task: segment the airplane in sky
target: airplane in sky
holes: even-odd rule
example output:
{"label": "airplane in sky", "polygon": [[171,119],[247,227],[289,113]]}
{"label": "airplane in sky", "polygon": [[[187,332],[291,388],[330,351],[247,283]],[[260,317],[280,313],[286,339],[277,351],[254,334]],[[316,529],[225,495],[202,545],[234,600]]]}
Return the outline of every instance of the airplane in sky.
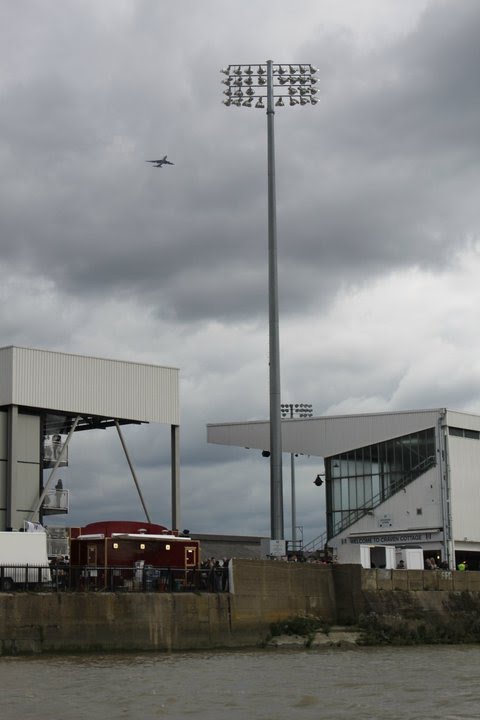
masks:
{"label": "airplane in sky", "polygon": [[148,160],[145,162],[153,163],[153,167],[160,168],[164,165],[173,165],[175,164],[167,160],[167,155],[165,155],[162,159],[156,160]]}

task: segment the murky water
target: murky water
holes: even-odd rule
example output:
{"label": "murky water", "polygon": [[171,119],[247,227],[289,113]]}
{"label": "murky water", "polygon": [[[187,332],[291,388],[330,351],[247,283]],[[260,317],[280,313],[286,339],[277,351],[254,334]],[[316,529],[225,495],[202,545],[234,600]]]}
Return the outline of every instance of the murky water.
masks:
{"label": "murky water", "polygon": [[480,646],[334,649],[286,651],[219,652],[146,655],[103,655],[20,658],[0,658],[1,720],[78,720],[98,718],[144,720],[192,718],[200,720],[250,720],[323,719],[388,720],[392,719],[455,720],[480,717]]}

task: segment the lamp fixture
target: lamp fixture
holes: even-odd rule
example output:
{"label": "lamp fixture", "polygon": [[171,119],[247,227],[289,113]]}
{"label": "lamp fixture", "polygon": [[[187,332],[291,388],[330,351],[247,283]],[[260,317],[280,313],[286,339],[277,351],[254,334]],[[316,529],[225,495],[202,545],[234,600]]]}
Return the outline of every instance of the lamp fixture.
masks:
{"label": "lamp fixture", "polygon": [[[221,83],[227,87],[223,93],[229,97],[229,92],[232,87],[236,88],[235,95],[240,102],[223,103],[227,106],[232,105],[239,107],[254,107],[260,109],[265,109],[269,91],[276,107],[285,107],[285,98],[290,99],[289,106],[315,104],[319,102],[313,97],[318,91],[313,87],[317,80],[315,76],[316,68],[309,64],[275,64],[271,63],[272,73],[270,78],[267,77],[266,65],[258,64],[252,66],[242,64],[230,65],[220,71],[226,76]],[[253,104],[245,102],[247,94],[254,100]],[[299,96],[293,103],[292,96]]]}

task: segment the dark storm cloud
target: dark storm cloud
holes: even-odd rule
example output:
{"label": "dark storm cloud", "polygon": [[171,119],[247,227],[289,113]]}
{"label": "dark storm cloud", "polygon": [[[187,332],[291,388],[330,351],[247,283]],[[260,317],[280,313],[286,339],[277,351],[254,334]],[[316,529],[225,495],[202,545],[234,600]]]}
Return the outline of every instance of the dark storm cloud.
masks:
{"label": "dark storm cloud", "polygon": [[[286,209],[282,231],[288,236],[296,230],[297,243],[289,251],[296,256],[300,245],[306,260],[313,261],[318,257],[330,272],[341,267],[343,277],[349,280],[379,272],[384,268],[420,263],[432,266],[445,263],[453,243],[459,245],[469,239],[479,220],[472,175],[478,174],[476,129],[480,118],[476,73],[480,52],[476,41],[480,27],[480,9],[476,3],[457,3],[453,14],[452,3],[432,3],[415,32],[392,48],[356,58],[355,65],[346,64],[344,73],[334,86],[330,81],[323,95],[317,118],[317,132],[309,137],[311,150],[303,180],[289,188],[291,173],[287,170],[279,175],[282,194],[292,199]],[[312,190],[314,161],[317,165],[316,201]],[[317,219],[316,232],[314,228],[314,213]]]}
{"label": "dark storm cloud", "polygon": [[[47,13],[37,19],[40,41],[27,66],[3,88],[0,119],[1,149],[7,170],[2,205],[2,257],[21,267],[26,259],[67,294],[132,294],[181,321],[215,315],[249,317],[264,312],[264,275],[247,269],[265,264],[266,210],[266,119],[259,113],[221,107],[220,67],[229,53],[224,38],[195,35],[193,24],[182,14],[138,2],[112,32],[89,12],[75,4],[76,33],[64,12],[56,13],[56,30],[51,34]],[[277,166],[280,263],[296,292],[286,289],[286,311],[307,304],[312,294],[304,279],[315,266],[317,283],[327,297],[339,287],[330,278],[340,271],[344,282],[363,280],[394,266],[443,263],[452,242],[460,245],[479,222],[473,188],[478,181],[476,130],[480,116],[476,79],[480,7],[469,1],[453,7],[448,3],[432,3],[415,31],[391,47],[367,54],[354,51],[344,33],[327,37],[320,28],[312,29],[317,39],[305,42],[305,52],[320,66],[320,105],[277,114]],[[144,160],[168,152],[176,167],[155,171]],[[192,44],[188,57],[179,41],[181,35]],[[159,44],[158,25],[169,28]]]}
{"label": "dark storm cloud", "polygon": [[[317,414],[332,407],[382,409],[407,403],[425,405],[447,387],[437,382],[438,353],[417,352],[422,372],[408,357],[412,331],[418,343],[422,336],[415,324],[424,295],[412,303],[409,318],[401,308],[395,322],[389,314],[374,326],[356,294],[337,312],[336,300],[387,272],[422,262],[428,267],[444,264],[446,243],[460,247],[467,229],[479,225],[472,189],[478,184],[475,81],[467,71],[476,51],[469,39],[476,31],[479,11],[474,3],[433,3],[415,30],[408,29],[367,48],[357,45],[358,3],[307,2],[304,17],[288,2],[235,4],[226,0],[170,4],[149,0],[20,0],[0,6],[0,155],[2,167],[0,202],[0,293],[4,308],[0,328],[4,342],[181,367],[181,484],[183,525],[203,532],[269,532],[269,466],[258,452],[205,444],[205,423],[268,417],[266,114],[221,106],[221,67],[230,62],[308,60],[319,67],[320,104],[313,108],[286,108],[276,116],[280,296],[282,327],[282,398],[313,403]],[[75,436],[64,481],[72,493],[71,513],[65,521],[73,525],[104,518],[141,519],[142,509],[115,430]],[[169,427],[124,428],[128,445],[148,505],[156,521],[169,523],[170,464]],[[320,460],[298,458],[297,510],[309,540],[323,521],[321,493],[312,485]],[[387,307],[403,294],[406,281],[389,296],[390,278],[373,304]],[[464,399],[475,374],[466,372],[446,397]],[[167,153],[176,166],[155,171],[143,161]],[[334,24],[328,13],[345,5],[351,32]],[[456,355],[438,372],[450,379],[459,363]],[[395,1],[379,0],[378,12],[397,13]],[[452,344],[457,337],[460,308],[451,320]],[[445,308],[431,326],[444,328],[449,314]]]}
{"label": "dark storm cloud", "polygon": [[[47,17],[38,19],[41,41],[31,65],[3,89],[0,119],[1,146],[6,172],[2,205],[2,257],[20,268],[27,261],[68,295],[126,295],[143,298],[161,314],[184,321],[215,316],[252,317],[264,312],[265,278],[260,269],[266,259],[266,136],[263,114],[221,107],[220,68],[229,52],[224,40],[195,36],[186,16],[138,2],[113,34],[86,10],[76,15],[83,40],[60,11],[51,46]],[[416,263],[431,265],[445,263],[452,242],[461,245],[478,224],[479,214],[473,188],[480,178],[472,159],[478,155],[477,129],[480,116],[476,77],[480,7],[469,1],[453,7],[448,3],[432,3],[415,31],[390,48],[362,55],[347,44],[345,34],[326,37],[320,28],[304,48],[320,67],[320,105],[277,113],[277,167],[280,264],[291,280],[285,291],[285,312],[308,304],[313,292],[304,280],[315,267],[317,285],[327,298],[339,288],[331,276],[340,273],[344,282],[364,280],[388,268]],[[154,171],[143,160],[167,152],[176,166]],[[188,57],[177,41],[182,33],[193,43]],[[159,45],[157,24],[170,29]]]}

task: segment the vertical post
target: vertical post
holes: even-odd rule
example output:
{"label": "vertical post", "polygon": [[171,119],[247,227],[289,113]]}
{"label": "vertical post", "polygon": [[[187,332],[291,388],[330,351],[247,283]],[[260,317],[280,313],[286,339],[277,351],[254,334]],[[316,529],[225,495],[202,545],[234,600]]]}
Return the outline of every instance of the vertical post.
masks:
{"label": "vertical post", "polygon": [[18,460],[17,455],[17,441],[18,433],[17,429],[18,415],[18,407],[15,405],[9,405],[7,412],[7,459],[6,494],[6,502],[5,529],[12,529],[17,523],[17,464]]}
{"label": "vertical post", "polygon": [[171,425],[171,518],[172,530],[180,530],[180,470],[179,447],[179,425]]}
{"label": "vertical post", "polygon": [[448,563],[449,570],[456,570],[455,549],[455,544],[452,535],[451,505],[450,470],[448,442],[448,428],[445,413],[438,419],[437,430],[437,440],[438,464],[440,479],[443,523],[442,521],[443,536],[444,558]]}
{"label": "vertical post", "polygon": [[269,367],[270,389],[270,454],[271,514],[271,539],[276,540],[284,540],[283,505],[281,415],[279,334],[278,301],[277,249],[275,168],[274,117],[273,78],[273,63],[270,59],[267,63],[267,103],[268,169],[268,256],[269,298]]}
{"label": "vertical post", "polygon": [[296,550],[297,537],[296,530],[297,529],[296,522],[296,504],[295,481],[295,457],[293,452],[290,456],[291,466],[291,512],[292,534],[292,549]]}

